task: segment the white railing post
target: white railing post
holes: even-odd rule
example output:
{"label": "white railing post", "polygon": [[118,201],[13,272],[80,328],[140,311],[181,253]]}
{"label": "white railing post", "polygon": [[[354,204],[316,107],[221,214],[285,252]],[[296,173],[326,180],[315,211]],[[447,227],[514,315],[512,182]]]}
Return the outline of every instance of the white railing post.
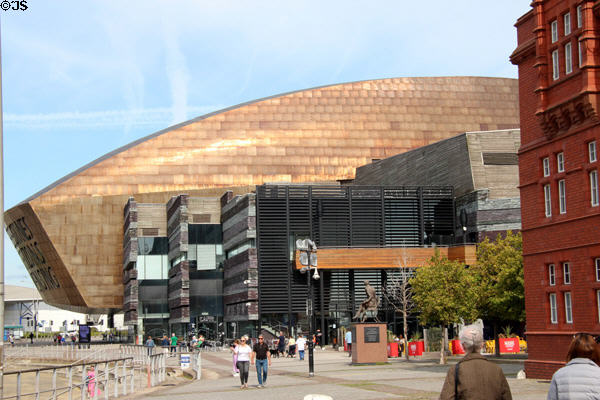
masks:
{"label": "white railing post", "polygon": [[104,388],[105,400],[108,400],[109,386],[109,369],[108,364],[106,361],[104,364],[104,372],[105,376],[104,383]]}
{"label": "white railing post", "polygon": [[67,368],[68,372],[68,400],[72,400],[72,384],[73,378],[72,380],[73,367],[70,366]]}
{"label": "white railing post", "polygon": [[40,392],[39,394],[40,388],[40,371],[38,370],[36,371],[35,386],[35,390],[36,394],[35,398],[36,400],[40,400]]}
{"label": "white railing post", "polygon": [[81,400],[85,400],[86,392],[87,388],[86,381],[86,365],[84,362],[81,367],[82,367],[81,380]]}
{"label": "white railing post", "polygon": [[57,370],[56,368],[53,368],[52,379],[52,399],[55,400],[56,400],[56,394],[57,388],[56,384]]}
{"label": "white railing post", "polygon": [[16,395],[16,399],[19,400],[21,399],[21,372],[17,373],[17,382]]}

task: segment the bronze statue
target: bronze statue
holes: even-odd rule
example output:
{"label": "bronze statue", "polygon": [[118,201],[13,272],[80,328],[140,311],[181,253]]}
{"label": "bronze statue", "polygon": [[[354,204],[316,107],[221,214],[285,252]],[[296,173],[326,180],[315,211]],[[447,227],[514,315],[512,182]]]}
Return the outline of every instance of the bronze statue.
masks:
{"label": "bronze statue", "polygon": [[375,311],[375,318],[376,322],[379,322],[377,315],[377,311],[379,303],[375,288],[371,286],[368,280],[364,280],[365,287],[365,291],[367,295],[367,299],[362,302],[359,309],[353,318],[354,319],[359,319],[361,323],[366,320],[368,311]]}

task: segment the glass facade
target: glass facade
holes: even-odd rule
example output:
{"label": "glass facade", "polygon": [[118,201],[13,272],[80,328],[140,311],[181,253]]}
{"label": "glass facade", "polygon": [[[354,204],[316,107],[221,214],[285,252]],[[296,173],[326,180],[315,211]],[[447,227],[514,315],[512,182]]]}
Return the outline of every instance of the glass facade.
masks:
{"label": "glass facade", "polygon": [[187,257],[190,262],[190,267],[199,270],[215,270],[222,269],[222,264],[225,258],[222,246],[222,229],[220,224],[190,224],[188,228],[188,236],[189,240]]}

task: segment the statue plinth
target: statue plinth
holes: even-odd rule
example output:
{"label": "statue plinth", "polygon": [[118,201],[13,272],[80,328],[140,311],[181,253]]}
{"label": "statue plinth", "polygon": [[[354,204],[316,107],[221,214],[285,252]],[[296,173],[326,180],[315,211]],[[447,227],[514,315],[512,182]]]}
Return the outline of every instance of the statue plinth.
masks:
{"label": "statue plinth", "polygon": [[369,364],[387,362],[387,325],[384,323],[355,323],[351,325],[352,333],[352,364]]}

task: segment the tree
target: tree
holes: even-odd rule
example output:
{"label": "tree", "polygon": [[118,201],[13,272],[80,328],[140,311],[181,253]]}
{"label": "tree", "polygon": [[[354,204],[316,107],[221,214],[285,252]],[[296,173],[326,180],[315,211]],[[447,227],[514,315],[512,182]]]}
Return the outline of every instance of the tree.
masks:
{"label": "tree", "polygon": [[[466,267],[464,263],[449,260],[441,255],[438,250],[426,265],[417,269],[416,274],[410,281],[413,291],[413,297],[416,308],[420,313],[419,320],[422,325],[442,325],[443,332],[449,324],[461,322],[461,319],[465,321],[473,321],[477,316],[478,294],[475,277]],[[440,356],[440,364],[446,364],[445,351],[448,345],[443,334]]]}
{"label": "tree", "polygon": [[407,319],[414,307],[413,296],[413,291],[409,282],[414,273],[414,268],[408,267],[409,263],[409,259],[405,251],[403,250],[402,259],[397,261],[399,268],[394,270],[387,275],[386,283],[383,289],[383,295],[387,303],[393,307],[395,311],[401,313],[403,317],[403,332],[405,343],[405,357],[407,361],[409,360],[407,343],[408,337],[408,330]]}
{"label": "tree", "polygon": [[525,320],[524,282],[522,248],[522,237],[520,232],[515,234],[508,230],[505,236],[498,235],[493,243],[487,238],[477,246],[477,264],[471,268],[476,276],[479,292],[479,308],[482,315],[492,321],[494,325],[494,335],[496,339],[496,353],[499,354],[498,331],[498,322],[508,320],[521,322]]}

